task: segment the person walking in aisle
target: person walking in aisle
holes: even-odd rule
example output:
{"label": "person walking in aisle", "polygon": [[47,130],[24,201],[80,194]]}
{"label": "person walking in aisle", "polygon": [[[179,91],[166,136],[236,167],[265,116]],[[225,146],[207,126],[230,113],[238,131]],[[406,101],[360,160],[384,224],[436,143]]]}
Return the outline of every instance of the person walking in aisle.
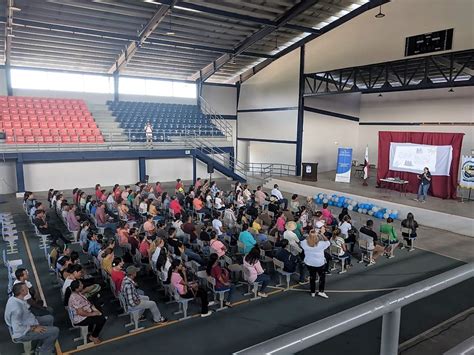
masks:
{"label": "person walking in aisle", "polygon": [[326,266],[326,261],[324,253],[325,249],[329,248],[330,243],[324,234],[314,229],[311,229],[306,239],[301,242],[301,246],[304,251],[305,256],[304,261],[308,269],[310,277],[310,286],[311,296],[315,298],[316,280],[316,273],[319,277],[319,290],[317,294],[320,297],[328,299],[328,295],[324,292],[325,288]]}
{"label": "person walking in aisle", "polygon": [[420,180],[420,183],[418,191],[417,197],[414,201],[420,201],[425,204],[426,200],[427,194],[431,184],[432,176],[430,172],[428,167],[425,167],[423,173],[418,175],[418,180]]}

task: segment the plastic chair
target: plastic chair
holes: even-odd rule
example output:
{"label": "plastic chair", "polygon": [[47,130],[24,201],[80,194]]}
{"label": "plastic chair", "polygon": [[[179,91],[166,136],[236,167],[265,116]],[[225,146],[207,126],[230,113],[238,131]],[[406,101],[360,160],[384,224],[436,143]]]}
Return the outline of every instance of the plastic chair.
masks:
{"label": "plastic chair", "polygon": [[32,343],[32,341],[23,342],[16,340],[12,337],[12,331],[11,327],[8,327],[10,335],[11,338],[13,343],[18,344],[22,344],[23,346],[23,351],[22,355],[28,355],[33,354]]}
{"label": "plastic chair", "polygon": [[80,337],[74,338],[74,342],[82,341],[82,345],[77,346],[77,349],[83,348],[83,347],[87,346],[88,342],[87,335],[88,337],[88,326],[85,326],[75,325],[73,321],[73,312],[69,307],[65,307],[67,308],[68,315],[73,329],[79,329],[80,333]]}
{"label": "plastic chair", "polygon": [[360,239],[361,235],[360,233],[359,237],[358,244],[362,255],[360,261],[359,259],[358,263],[368,262],[366,266],[370,266],[375,264],[374,260],[373,259],[373,249],[374,247],[372,242],[372,247],[370,247],[371,242],[370,244],[369,240],[364,239]]}
{"label": "plastic chair", "polygon": [[[412,230],[411,228],[407,228],[402,226],[401,228],[401,232],[403,236],[403,233],[408,234],[409,237],[407,238],[410,242],[411,246],[409,247],[404,245],[406,244],[403,242],[401,249],[409,248],[408,251],[410,252],[414,250],[414,242],[416,239],[416,237],[411,237]],[[403,240],[405,240],[405,237],[403,237]]]}
{"label": "plastic chair", "polygon": [[342,248],[336,245],[331,245],[330,248],[330,254],[332,257],[333,264],[333,268],[330,270],[335,270],[335,263],[340,262],[341,264],[341,269],[338,274],[341,274],[347,272],[347,269],[345,268],[346,260],[350,257],[348,256],[342,256],[338,255],[344,250]]}
{"label": "plastic chair", "polygon": [[281,261],[275,258],[273,258],[273,262],[274,268],[277,272],[279,275],[279,281],[280,281],[277,287],[280,287],[284,285],[282,281],[282,277],[284,276],[286,280],[286,287],[284,291],[286,291],[290,289],[290,285],[291,277],[294,273],[295,272],[288,272],[284,271],[284,263]]}
{"label": "plastic chair", "polygon": [[219,308],[215,311],[220,311],[225,309],[228,308],[224,306],[224,303],[225,293],[230,291],[230,289],[218,290],[215,289],[216,283],[215,277],[209,276],[207,278],[208,285],[212,292],[214,296],[214,300],[215,302],[218,295],[219,301]]}
{"label": "plastic chair", "polygon": [[139,325],[140,317],[144,310],[141,309],[131,310],[128,306],[124,297],[122,293],[118,294],[120,304],[124,311],[124,313],[129,315],[130,317],[130,323],[125,324],[126,329],[127,328],[131,326],[134,326],[134,328],[128,331],[131,333],[144,329],[144,327],[139,327]]}
{"label": "plastic chair", "polygon": [[191,317],[187,315],[188,306],[189,302],[193,299],[189,298],[185,298],[181,297],[175,287],[171,286],[173,295],[173,297],[178,304],[180,309],[176,312],[174,312],[175,315],[183,313],[183,317],[178,320],[182,321]]}
{"label": "plastic chair", "polygon": [[393,246],[390,242],[390,238],[388,234],[386,233],[380,233],[380,240],[384,247],[390,247],[390,252],[388,256],[389,259],[394,257],[394,250]]}
{"label": "plastic chair", "polygon": [[244,265],[243,270],[244,279],[247,283],[248,287],[248,292],[244,294],[244,296],[253,295],[253,297],[249,300],[252,301],[257,300],[261,298],[258,294],[259,286],[262,285],[258,282],[253,282],[249,281],[250,273],[250,271]]}

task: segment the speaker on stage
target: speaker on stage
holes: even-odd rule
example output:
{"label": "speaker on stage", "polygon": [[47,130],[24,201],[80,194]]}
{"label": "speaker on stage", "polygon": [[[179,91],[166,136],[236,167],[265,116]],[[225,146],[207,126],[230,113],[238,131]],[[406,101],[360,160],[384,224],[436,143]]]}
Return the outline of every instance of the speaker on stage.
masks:
{"label": "speaker on stage", "polygon": [[214,167],[213,163],[208,163],[207,166],[207,172],[210,174],[214,173]]}

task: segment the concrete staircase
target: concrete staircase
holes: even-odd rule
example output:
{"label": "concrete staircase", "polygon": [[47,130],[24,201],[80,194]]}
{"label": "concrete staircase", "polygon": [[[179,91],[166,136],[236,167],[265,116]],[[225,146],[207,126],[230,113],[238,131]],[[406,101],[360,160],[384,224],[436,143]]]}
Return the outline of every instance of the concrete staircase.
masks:
{"label": "concrete staircase", "polygon": [[115,118],[108,109],[107,104],[95,104],[87,103],[89,109],[93,116],[95,120],[97,125],[101,131],[106,142],[128,142],[128,138],[127,134],[124,129],[120,127],[118,122],[115,121]]}

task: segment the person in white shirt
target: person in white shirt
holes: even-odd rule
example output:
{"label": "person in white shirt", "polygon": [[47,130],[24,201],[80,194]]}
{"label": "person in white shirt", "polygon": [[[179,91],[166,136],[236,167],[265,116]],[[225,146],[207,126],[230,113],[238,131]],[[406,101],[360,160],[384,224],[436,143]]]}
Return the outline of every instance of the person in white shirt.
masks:
{"label": "person in white shirt", "polygon": [[216,233],[218,238],[221,239],[224,234],[222,230],[223,228],[223,224],[219,217],[220,216],[216,214],[213,219],[212,224],[213,229]]}
{"label": "person in white shirt", "polygon": [[150,122],[147,122],[144,128],[146,137],[146,143],[152,144],[153,140],[153,128]]}
{"label": "person in white shirt", "polygon": [[224,210],[225,206],[223,204],[222,197],[222,193],[223,192],[219,191],[216,196],[214,200],[214,205],[216,210]]}
{"label": "person in white shirt", "polygon": [[355,243],[356,242],[354,233],[350,233],[348,232],[352,230],[352,227],[351,220],[349,215],[345,215],[343,219],[342,223],[339,224],[338,228],[340,229],[342,237],[344,238],[345,242],[349,244],[351,248],[350,252],[353,252],[354,247]]}
{"label": "person in white shirt", "polygon": [[283,197],[282,193],[280,192],[278,184],[275,184],[274,187],[271,192],[271,195],[275,197],[280,205],[284,204],[284,206],[285,211],[288,207],[288,201],[287,199]]}
{"label": "person in white shirt", "polygon": [[304,262],[308,269],[310,276],[310,288],[311,296],[315,298],[316,280],[316,274],[319,274],[319,291],[317,295],[323,298],[328,298],[327,294],[324,292],[325,288],[325,280],[327,268],[326,265],[326,259],[324,255],[324,250],[330,246],[330,241],[324,236],[325,230],[324,226],[318,231],[311,229],[306,239],[301,242],[301,246],[305,254]]}
{"label": "person in white shirt", "polygon": [[337,246],[339,251],[337,256],[342,257],[347,257],[347,266],[352,266],[351,261],[351,255],[347,252],[347,247],[344,240],[341,236],[341,231],[339,228],[335,228],[333,231],[332,235],[330,240],[331,246]]}

